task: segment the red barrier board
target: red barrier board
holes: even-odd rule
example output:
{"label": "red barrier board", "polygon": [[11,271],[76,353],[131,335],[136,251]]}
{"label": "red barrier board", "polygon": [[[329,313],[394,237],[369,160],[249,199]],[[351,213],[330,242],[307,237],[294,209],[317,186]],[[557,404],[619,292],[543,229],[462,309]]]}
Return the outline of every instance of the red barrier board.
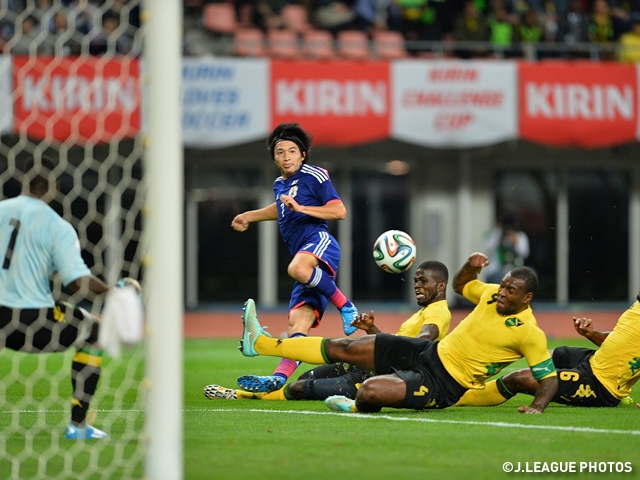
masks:
{"label": "red barrier board", "polygon": [[551,62],[519,63],[520,138],[547,145],[595,148],[636,141],[638,114],[638,87],[636,66],[608,63],[549,61]]}
{"label": "red barrier board", "polygon": [[38,139],[52,139],[62,142],[69,140],[74,143],[103,142],[130,137],[139,132],[141,120],[141,99],[138,60],[125,58],[108,60],[98,57],[29,58],[20,56],[13,59],[13,80],[15,88],[14,111],[16,131]]}
{"label": "red barrier board", "polygon": [[282,122],[299,122],[305,129],[313,134],[314,144],[321,145],[346,146],[372,142],[388,138],[390,134],[390,100],[389,63],[368,61],[357,62],[347,61],[325,62],[299,61],[295,62],[272,60],[271,65],[271,122],[273,127]]}

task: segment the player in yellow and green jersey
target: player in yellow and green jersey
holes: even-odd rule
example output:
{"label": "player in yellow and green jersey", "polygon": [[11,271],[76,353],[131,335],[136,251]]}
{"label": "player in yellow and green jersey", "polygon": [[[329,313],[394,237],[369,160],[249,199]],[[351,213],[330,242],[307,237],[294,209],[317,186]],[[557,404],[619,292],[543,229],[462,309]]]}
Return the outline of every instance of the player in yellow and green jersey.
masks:
{"label": "player in yellow and green jersey", "polygon": [[[588,407],[615,407],[631,393],[631,388],[640,378],[640,290],[636,301],[622,314],[611,332],[594,331],[590,318],[573,318],[574,327],[578,333],[593,342],[599,349],[571,347],[565,346],[557,348],[553,351],[552,357],[558,371],[559,384],[557,392],[553,398],[553,402],[575,406]],[[529,370],[518,370],[489,383],[484,391],[469,391],[461,399],[457,405],[496,405],[504,402],[518,393],[533,394],[537,388],[537,382]]]}
{"label": "player in yellow and green jersey", "polygon": [[355,401],[342,396],[329,397],[326,402],[331,409],[341,411],[377,412],[383,407],[423,409],[446,408],[456,403],[468,389],[482,389],[486,380],[507,365],[522,357],[526,358],[538,385],[532,405],[519,407],[519,411],[526,413],[541,413],[555,395],[558,385],[556,371],[547,348],[546,337],[537,325],[529,304],[537,288],[538,280],[534,271],[526,267],[516,267],[506,274],[499,285],[477,281],[478,274],[488,263],[488,258],[483,253],[474,253],[456,274],[453,283],[454,290],[478,305],[460,324],[440,342],[384,334],[368,335],[353,339],[348,338],[328,339],[318,337],[275,339],[267,336],[258,321],[253,300],[247,300],[244,316],[244,331],[240,349],[245,356],[269,355],[283,357],[318,365],[342,361],[375,371],[376,375],[366,380],[358,390]]}
{"label": "player in yellow and green jersey", "polygon": [[[349,398],[355,398],[359,386],[368,378],[374,375],[374,372],[343,362],[319,366],[301,375],[298,380],[290,383],[278,390],[267,393],[255,393],[242,390],[226,388],[216,384],[208,385],[204,388],[204,394],[207,398],[231,400],[242,399],[277,400],[323,400],[334,395],[343,395]],[[417,303],[422,307],[401,325],[396,335],[433,340],[441,340],[448,333],[451,317],[446,298],[446,290],[449,276],[447,267],[443,263],[436,261],[425,261],[417,268],[414,277],[414,290]],[[369,334],[382,333],[375,324],[374,311],[367,314],[359,314],[351,324]]]}

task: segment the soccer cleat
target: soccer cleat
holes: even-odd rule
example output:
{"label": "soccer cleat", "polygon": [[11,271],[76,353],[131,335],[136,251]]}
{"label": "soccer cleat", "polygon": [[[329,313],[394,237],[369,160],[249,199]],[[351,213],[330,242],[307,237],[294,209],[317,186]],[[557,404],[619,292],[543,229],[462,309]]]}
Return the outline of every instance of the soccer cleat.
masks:
{"label": "soccer cleat", "polygon": [[256,376],[248,375],[239,377],[237,381],[239,387],[246,391],[254,393],[263,392],[270,392],[282,388],[286,382],[286,378],[277,375],[267,376]]}
{"label": "soccer cleat", "polygon": [[254,347],[257,338],[261,335],[265,335],[271,337],[263,328],[258,321],[254,299],[248,299],[245,303],[243,318],[243,322],[244,330],[242,339],[238,348],[244,355],[249,357],[258,356],[258,354]]}
{"label": "soccer cleat", "polygon": [[344,307],[340,310],[340,314],[343,322],[343,327],[344,333],[348,336],[352,334],[357,331],[357,327],[350,324],[354,321],[358,314],[357,308],[354,306],[350,307]]}
{"label": "soccer cleat", "polygon": [[335,395],[329,397],[325,399],[325,403],[331,411],[342,412],[354,413],[358,411],[355,405],[355,401],[344,396],[339,395]]}
{"label": "soccer cleat", "polygon": [[83,427],[78,427],[72,424],[69,424],[66,429],[65,435],[67,439],[72,440],[103,439],[108,437],[107,433],[94,427],[90,425],[87,425]]}
{"label": "soccer cleat", "polygon": [[219,385],[211,384],[213,385],[207,385],[204,389],[204,395],[208,398],[214,400],[218,399],[221,400],[237,400],[237,395],[235,389],[226,388]]}

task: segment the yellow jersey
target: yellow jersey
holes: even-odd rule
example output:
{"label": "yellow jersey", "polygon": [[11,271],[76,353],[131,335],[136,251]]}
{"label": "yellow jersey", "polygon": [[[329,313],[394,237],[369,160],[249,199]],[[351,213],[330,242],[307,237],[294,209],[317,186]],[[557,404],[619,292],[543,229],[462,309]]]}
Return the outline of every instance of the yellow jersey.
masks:
{"label": "yellow jersey", "polygon": [[463,289],[463,296],[477,305],[473,311],[448,335],[438,345],[438,354],[444,366],[451,376],[461,385],[470,389],[483,389],[486,380],[499,372],[506,366],[524,357],[537,381],[557,374],[547,347],[547,340],[544,333],[539,327],[530,307],[517,314],[505,316],[496,313],[497,284],[486,284],[476,279],[466,284]]}
{"label": "yellow jersey", "polygon": [[629,32],[620,36],[619,43],[618,57],[621,62],[636,63],[640,62],[640,36],[633,32]]}
{"label": "yellow jersey", "polygon": [[412,315],[409,319],[402,323],[396,334],[397,336],[418,337],[423,326],[429,324],[433,324],[437,326],[439,330],[439,335],[436,340],[437,341],[445,337],[448,332],[452,315],[450,311],[446,300],[441,300],[432,303],[421,309]]}
{"label": "yellow jersey", "polygon": [[590,359],[591,368],[596,377],[615,398],[622,399],[629,395],[632,387],[640,377],[640,303],[637,301],[619,317],[616,325],[596,352]]}

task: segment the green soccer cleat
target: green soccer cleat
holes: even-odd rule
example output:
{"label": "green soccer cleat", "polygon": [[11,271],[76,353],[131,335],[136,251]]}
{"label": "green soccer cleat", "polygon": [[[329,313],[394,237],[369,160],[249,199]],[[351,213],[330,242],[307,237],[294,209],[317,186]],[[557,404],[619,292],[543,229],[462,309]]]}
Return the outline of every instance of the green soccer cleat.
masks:
{"label": "green soccer cleat", "polygon": [[238,348],[245,356],[252,357],[259,355],[254,347],[257,339],[260,335],[264,335],[271,337],[263,328],[258,321],[254,299],[248,299],[245,303],[243,318],[244,331],[242,339]]}
{"label": "green soccer cleat", "polygon": [[358,411],[355,405],[355,401],[344,396],[339,395],[335,395],[329,397],[325,399],[325,403],[330,410],[338,412],[356,413]]}

